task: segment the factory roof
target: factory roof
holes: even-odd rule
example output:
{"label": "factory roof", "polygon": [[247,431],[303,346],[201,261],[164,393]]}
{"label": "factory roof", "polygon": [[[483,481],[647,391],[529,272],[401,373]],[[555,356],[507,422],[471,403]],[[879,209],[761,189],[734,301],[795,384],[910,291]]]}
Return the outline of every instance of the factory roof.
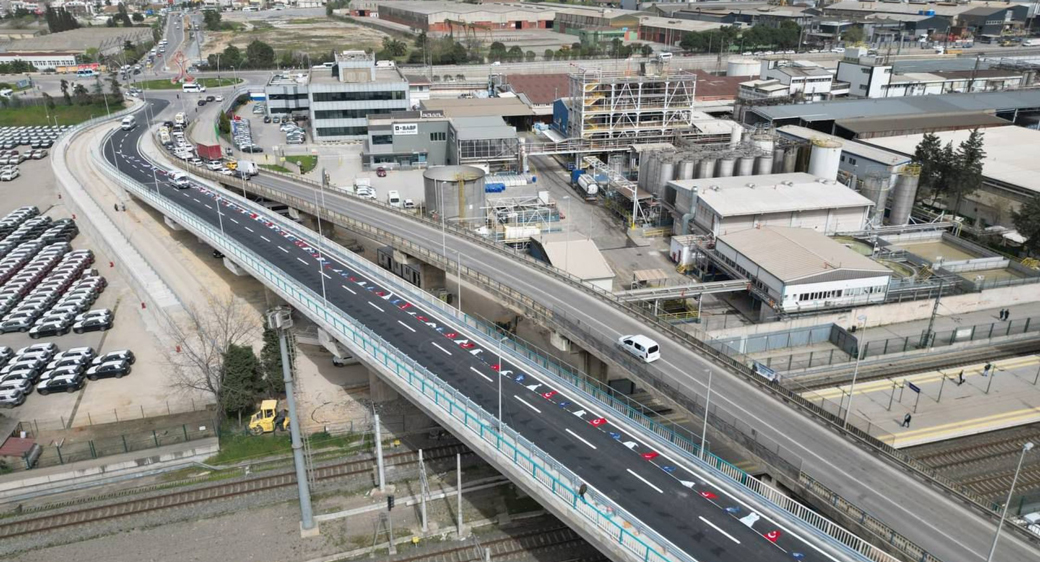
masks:
{"label": "factory roof", "polygon": [[[971,2],[955,4],[951,3],[933,3],[927,4],[892,2],[864,2],[856,0],[844,0],[823,8],[825,13],[848,11],[879,13],[893,13],[916,14],[923,12],[934,11],[934,15],[943,16],[953,16],[974,10],[981,7],[987,7],[985,2]],[[1007,4],[1001,4],[1002,8],[1012,7]]]}
{"label": "factory roof", "polygon": [[442,110],[447,117],[485,117],[489,116],[506,117],[529,116],[534,114],[533,110],[522,102],[519,98],[513,97],[509,98],[458,98],[425,100],[421,101],[422,110]]}
{"label": "factory roof", "polygon": [[614,278],[615,274],[604,258],[594,242],[584,237],[577,237],[572,234],[560,233],[540,236],[536,239],[543,249],[551,264],[572,274],[583,280],[597,280]]}
{"label": "factory roof", "polygon": [[[1010,125],[1002,127],[994,127],[983,130],[983,143],[986,156],[983,162],[983,175],[987,178],[1025,189],[1040,194],[1040,159],[1036,159],[1036,151],[1024,149],[1030,146],[1040,146],[1040,131]],[[864,141],[904,155],[912,155],[924,134],[873,138]],[[963,129],[954,131],[945,131],[934,133],[944,145],[951,141],[955,147],[968,138],[971,130]]]}
{"label": "factory roof", "polygon": [[507,13],[520,11],[533,13],[538,12],[549,16],[553,16],[554,10],[528,4],[521,4],[517,2],[472,4],[432,0],[416,1],[398,0],[383,2],[379,2],[376,6],[383,6],[423,14],[452,13],[460,14],[473,13]]}
{"label": "factory roof", "polygon": [[778,128],[777,131],[785,135],[805,140],[810,140],[816,138],[822,138],[836,140],[842,143],[842,152],[891,167],[908,163],[911,159],[874,146],[844,139],[807,128],[794,125],[787,125]]}
{"label": "factory roof", "polygon": [[692,32],[698,32],[712,30],[721,28],[724,24],[717,22],[670,18],[651,16],[645,16],[640,18],[640,26],[657,28],[670,29]]}
{"label": "factory roof", "polygon": [[976,112],[974,113],[936,114],[915,116],[911,115],[896,117],[871,117],[837,120],[836,125],[858,136],[884,132],[917,131],[983,127],[1006,126],[1008,121],[988,113]]}
{"label": "factory roof", "polygon": [[1040,97],[1035,90],[1017,90],[1004,92],[968,93],[890,98],[822,101],[810,104],[790,104],[757,108],[754,112],[770,120],[794,118],[800,118],[806,121],[820,121],[866,117],[881,115],[892,116],[943,113],[994,111],[1031,108],[1040,108]]}
{"label": "factory roof", "polygon": [[891,274],[891,270],[813,229],[788,227],[765,226],[719,235],[720,242],[732,248],[784,283],[789,283],[823,274],[839,271],[864,273],[869,277]]}
{"label": "factory roof", "polygon": [[551,104],[557,99],[568,95],[570,86],[570,79],[568,73],[553,73],[551,74],[510,74],[505,77],[505,81],[512,87],[515,92],[526,94],[532,104],[539,105]]}
{"label": "factory roof", "polygon": [[822,67],[814,64],[811,65],[797,64],[776,67],[774,70],[793,77],[815,77],[819,76],[832,77],[831,73]]}
{"label": "factory roof", "polygon": [[768,92],[775,91],[786,91],[790,89],[788,85],[782,83],[776,79],[755,79],[744,82],[740,82],[740,86],[751,88]]}
{"label": "factory roof", "polygon": [[707,101],[724,99],[729,100],[735,99],[741,83],[756,77],[754,76],[719,76],[710,74],[705,72],[697,75],[695,98],[699,100]]}
{"label": "factory roof", "polygon": [[741,176],[670,181],[669,185],[690,189],[697,188],[698,198],[722,217],[727,217],[825,209],[864,207],[874,205],[871,201],[839,183],[825,180],[807,173],[789,173],[754,176]]}
{"label": "factory roof", "polygon": [[517,134],[515,128],[506,124],[502,117],[453,117],[451,120],[456,131],[457,139],[462,140],[473,140],[515,138]]}

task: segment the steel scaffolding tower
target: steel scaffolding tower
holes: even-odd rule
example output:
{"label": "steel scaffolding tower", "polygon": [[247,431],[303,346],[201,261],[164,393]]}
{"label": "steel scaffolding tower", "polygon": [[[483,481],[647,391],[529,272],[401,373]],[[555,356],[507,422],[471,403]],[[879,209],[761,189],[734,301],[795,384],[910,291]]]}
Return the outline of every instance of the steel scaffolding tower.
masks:
{"label": "steel scaffolding tower", "polygon": [[571,137],[588,140],[631,139],[640,142],[660,142],[673,137],[676,130],[693,126],[696,83],[696,76],[692,73],[681,71],[670,72],[666,70],[658,74],[640,75],[586,69],[570,76],[570,93],[572,102]]}

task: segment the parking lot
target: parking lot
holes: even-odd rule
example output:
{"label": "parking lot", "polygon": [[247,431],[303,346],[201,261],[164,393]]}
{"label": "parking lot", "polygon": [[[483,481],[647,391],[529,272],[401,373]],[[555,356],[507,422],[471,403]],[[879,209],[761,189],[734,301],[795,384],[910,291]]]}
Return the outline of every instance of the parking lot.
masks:
{"label": "parking lot", "polygon": [[[112,314],[112,329],[78,334],[71,331],[66,335],[32,338],[27,331],[0,334],[0,346],[17,350],[26,346],[48,342],[56,345],[58,352],[80,347],[91,347],[99,354],[126,349],[133,350],[137,360],[129,377],[86,380],[82,390],[71,392],[57,392],[44,396],[36,392],[29,393],[24,403],[12,409],[0,410],[0,414],[34,424],[40,428],[75,427],[164,414],[193,409],[192,398],[178,394],[166,384],[169,374],[165,353],[156,337],[150,332],[143,317],[139,300],[129,288],[116,270],[118,260],[110,256],[95,254],[93,266],[108,283],[89,309],[109,309]],[[54,221],[73,218],[59,200],[49,160],[27,160],[20,165],[22,173],[19,178],[0,184],[0,218],[19,207],[37,206],[41,215]],[[91,249],[91,241],[80,234],[70,242],[70,251]]]}

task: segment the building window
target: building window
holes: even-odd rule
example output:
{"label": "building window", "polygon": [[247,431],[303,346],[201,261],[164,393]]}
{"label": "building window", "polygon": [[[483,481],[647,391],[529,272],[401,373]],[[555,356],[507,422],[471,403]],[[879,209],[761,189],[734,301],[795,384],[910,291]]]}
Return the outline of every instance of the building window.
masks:
{"label": "building window", "polygon": [[307,93],[268,93],[268,99],[273,101],[276,100],[300,100],[305,101],[309,98]]}
{"label": "building window", "polygon": [[442,142],[446,140],[446,132],[430,132],[430,140],[436,142]]}
{"label": "building window", "polygon": [[369,115],[382,114],[387,114],[395,110],[388,108],[381,108],[381,109],[331,110],[315,110],[315,119],[340,119],[363,118]]}
{"label": "building window", "polygon": [[394,90],[392,91],[352,92],[318,92],[312,94],[314,102],[366,101],[405,100],[408,94],[404,91]]}
{"label": "building window", "polygon": [[372,138],[372,145],[393,145],[393,135],[373,135]]}
{"label": "building window", "polygon": [[849,161],[849,163],[854,166],[857,165],[857,162],[855,158],[851,158],[850,156]]}
{"label": "building window", "polygon": [[367,126],[362,126],[360,127],[315,127],[317,137],[344,136],[367,136]]}

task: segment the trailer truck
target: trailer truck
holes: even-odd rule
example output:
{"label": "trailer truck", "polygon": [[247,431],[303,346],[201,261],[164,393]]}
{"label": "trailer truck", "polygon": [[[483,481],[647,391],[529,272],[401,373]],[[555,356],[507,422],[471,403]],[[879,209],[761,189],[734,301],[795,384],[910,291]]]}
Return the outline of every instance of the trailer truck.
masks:
{"label": "trailer truck", "polygon": [[599,186],[593,177],[582,170],[576,170],[571,171],[571,183],[575,190],[587,201],[595,200],[598,196]]}

